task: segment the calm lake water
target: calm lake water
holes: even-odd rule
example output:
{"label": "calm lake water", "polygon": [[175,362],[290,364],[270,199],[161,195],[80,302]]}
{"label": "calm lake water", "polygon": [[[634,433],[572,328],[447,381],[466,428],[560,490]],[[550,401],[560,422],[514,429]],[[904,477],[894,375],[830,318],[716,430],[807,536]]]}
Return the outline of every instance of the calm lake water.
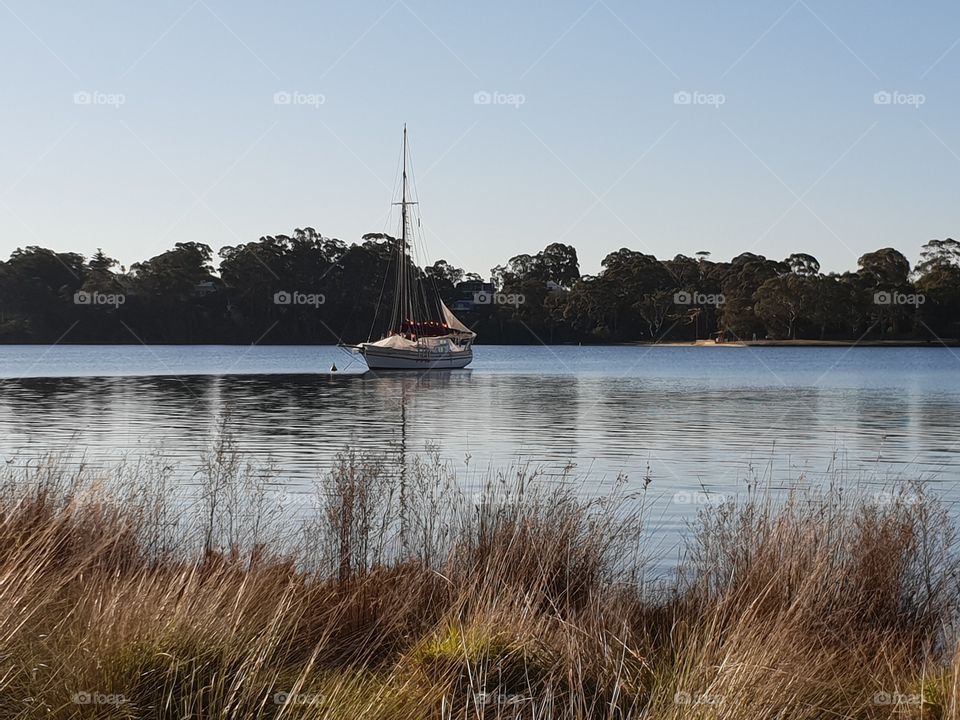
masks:
{"label": "calm lake water", "polygon": [[225,418],[242,454],[275,465],[280,481],[295,488],[310,483],[346,445],[411,458],[435,444],[443,456],[475,473],[524,463],[541,470],[547,479],[559,477],[565,469],[589,491],[624,475],[639,488],[647,478],[665,531],[678,531],[702,504],[743,492],[750,480],[775,485],[831,479],[888,488],[909,479],[927,479],[952,500],[960,473],[960,353],[944,348],[478,347],[471,369],[426,374],[367,373],[361,360],[336,347],[120,346],[0,346],[0,454],[9,465],[21,465],[52,451],[94,467],[149,456],[176,460],[185,484]]}

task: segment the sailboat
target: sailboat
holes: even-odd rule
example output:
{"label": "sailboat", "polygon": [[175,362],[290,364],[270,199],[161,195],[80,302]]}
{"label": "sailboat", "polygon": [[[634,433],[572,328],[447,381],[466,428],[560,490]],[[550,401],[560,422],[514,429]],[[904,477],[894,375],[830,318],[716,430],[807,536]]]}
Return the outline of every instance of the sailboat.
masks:
{"label": "sailboat", "polygon": [[477,335],[460,321],[444,303],[434,287],[427,293],[426,278],[422,278],[412,253],[411,208],[418,203],[408,200],[408,158],[407,129],[404,125],[402,161],[401,200],[395,204],[400,206],[401,225],[399,238],[393,239],[396,265],[396,281],[388,330],[380,340],[358,344],[357,348],[370,369],[415,370],[457,369],[466,367],[473,359],[472,344]]}

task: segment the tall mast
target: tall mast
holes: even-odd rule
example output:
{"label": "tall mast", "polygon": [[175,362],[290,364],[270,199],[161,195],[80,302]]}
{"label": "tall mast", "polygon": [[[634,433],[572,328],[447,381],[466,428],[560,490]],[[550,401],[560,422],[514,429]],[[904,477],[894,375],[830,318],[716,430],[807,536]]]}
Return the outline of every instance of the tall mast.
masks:
{"label": "tall mast", "polygon": [[407,213],[406,209],[407,203],[406,191],[407,181],[407,133],[406,124],[404,124],[403,133],[403,149],[402,172],[402,198],[401,202],[402,224],[402,247],[405,254],[406,251],[407,229]]}
{"label": "tall mast", "polygon": [[403,123],[403,184],[399,202],[392,204],[400,206],[400,239],[397,245],[397,282],[396,301],[394,305],[394,313],[397,323],[395,332],[399,332],[400,327],[405,320],[418,321],[415,298],[417,289],[415,277],[409,277],[407,262],[407,205],[414,205],[418,203],[407,201],[407,124]]}
{"label": "tall mast", "polygon": [[401,235],[397,250],[397,306],[395,310],[397,316],[398,328],[406,320],[417,321],[417,310],[415,306],[416,278],[408,277],[407,256],[408,230],[408,219],[407,206],[417,204],[407,200],[407,129],[404,123],[403,136],[402,175],[402,191],[401,202],[392,204],[401,206]]}
{"label": "tall mast", "polygon": [[402,284],[401,303],[403,319],[414,321],[413,305],[411,301],[411,292],[407,275],[407,199],[406,195],[407,177],[407,132],[406,125],[404,122],[403,135],[402,158],[402,181],[401,214],[402,222],[400,247],[398,255],[399,267],[402,274]]}

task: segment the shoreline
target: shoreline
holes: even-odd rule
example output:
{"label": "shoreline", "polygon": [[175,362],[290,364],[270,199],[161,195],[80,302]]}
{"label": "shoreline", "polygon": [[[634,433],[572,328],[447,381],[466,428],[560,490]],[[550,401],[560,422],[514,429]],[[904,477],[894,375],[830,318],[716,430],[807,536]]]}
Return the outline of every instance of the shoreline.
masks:
{"label": "shoreline", "polygon": [[[754,347],[865,347],[948,348],[960,347],[960,339],[910,340],[820,340],[798,339],[794,340],[742,340],[717,343],[712,340],[682,340],[646,341],[642,340],[613,343],[489,343],[475,343],[475,347],[583,347],[587,348],[620,347],[731,347],[735,348]],[[64,347],[250,347],[338,347],[337,343],[309,343],[287,344],[253,343],[139,343],[135,342],[119,343],[73,343],[64,341],[59,343],[39,342],[0,342],[0,348],[47,346],[58,345]]]}
{"label": "shoreline", "polygon": [[945,348],[960,347],[960,340],[950,339],[925,341],[913,340],[867,340],[861,341],[839,340],[813,340],[800,339],[796,340],[760,340],[732,341],[717,343],[711,340],[650,342],[646,340],[623,344],[650,347],[656,346],[669,347],[702,347],[719,348],[730,347],[735,348],[758,347],[891,347],[918,348],[926,347],[935,348]]}

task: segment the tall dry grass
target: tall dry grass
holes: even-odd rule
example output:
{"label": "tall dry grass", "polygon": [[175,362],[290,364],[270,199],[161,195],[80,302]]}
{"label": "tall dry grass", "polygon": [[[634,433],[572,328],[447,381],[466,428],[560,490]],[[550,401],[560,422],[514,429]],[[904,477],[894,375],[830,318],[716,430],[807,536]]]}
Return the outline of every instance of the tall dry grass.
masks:
{"label": "tall dry grass", "polygon": [[604,498],[584,499],[575,486],[548,483],[522,470],[490,477],[471,492],[439,458],[416,463],[399,481],[387,461],[346,452],[310,493],[290,497],[268,473],[247,466],[221,447],[201,469],[191,496],[162,469],[130,468],[106,478],[50,460],[0,478],[0,713],[1,717],[180,718],[954,718],[960,709],[960,655],[956,639],[958,580],[953,523],[941,506],[914,487],[883,502],[835,488],[712,508],[702,516],[674,581],[652,583],[645,569],[644,497],[618,482]]}

